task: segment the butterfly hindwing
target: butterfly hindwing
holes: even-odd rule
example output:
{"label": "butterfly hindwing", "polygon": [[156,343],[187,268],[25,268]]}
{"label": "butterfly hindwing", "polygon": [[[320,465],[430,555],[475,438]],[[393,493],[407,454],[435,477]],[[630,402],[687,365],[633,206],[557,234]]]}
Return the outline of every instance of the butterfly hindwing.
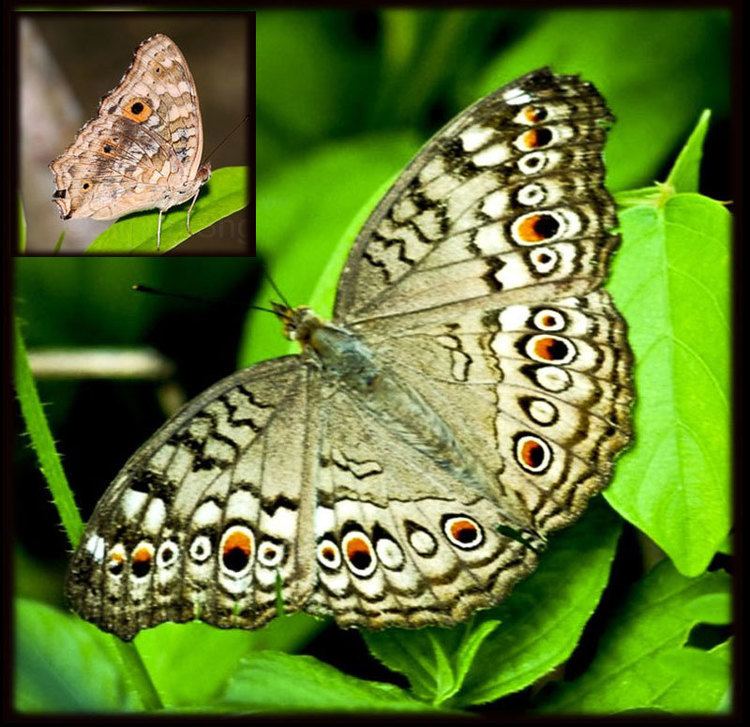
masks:
{"label": "butterfly hindwing", "polygon": [[494,502],[458,480],[435,461],[439,453],[416,449],[385,421],[369,412],[359,399],[340,389],[328,397],[322,418],[319,466],[315,480],[317,495],[315,526],[318,584],[306,609],[319,614],[332,614],[340,625],[379,628],[391,626],[416,627],[433,624],[450,625],[468,616],[473,610],[493,604],[505,595],[516,581],[536,566],[537,550],[500,533],[498,525],[521,532],[520,522],[498,511]]}

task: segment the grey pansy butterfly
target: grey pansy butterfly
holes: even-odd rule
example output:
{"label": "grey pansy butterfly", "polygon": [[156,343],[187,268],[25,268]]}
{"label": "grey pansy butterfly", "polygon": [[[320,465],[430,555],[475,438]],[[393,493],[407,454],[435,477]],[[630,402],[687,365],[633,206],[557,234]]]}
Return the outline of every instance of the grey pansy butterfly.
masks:
{"label": "grey pansy butterfly", "polygon": [[198,96],[193,78],[186,61],[176,44],[164,34],[157,34],[142,42],[136,50],[133,60],[117,87],[101,99],[97,116],[82,127],[73,143],[49,165],[54,175],[56,190],[52,196],[63,219],[78,218],[111,219],[142,210],[159,208],[155,249],[160,250],[162,216],[165,210],[192,199],[186,222],[190,232],[190,214],[201,187],[210,177],[210,164],[201,164],[203,132]]}
{"label": "grey pansy butterfly", "polygon": [[369,627],[449,625],[500,601],[536,564],[548,534],[578,518],[590,497],[608,484],[615,455],[630,441],[631,359],[623,322],[601,284],[616,244],[614,205],[603,185],[602,145],[611,115],[592,84],[543,69],[527,75],[474,104],[441,130],[418,154],[376,208],[358,236],[340,279],[332,324],[307,309],[274,305],[288,337],[301,345],[301,354],[263,362],[215,384],[166,423],[125,465],[97,506],[70,566],[66,592],[80,615],[124,639],[164,621],[202,620],[222,627],[256,628],[276,615],[278,591],[287,609],[333,616],[340,625]]}

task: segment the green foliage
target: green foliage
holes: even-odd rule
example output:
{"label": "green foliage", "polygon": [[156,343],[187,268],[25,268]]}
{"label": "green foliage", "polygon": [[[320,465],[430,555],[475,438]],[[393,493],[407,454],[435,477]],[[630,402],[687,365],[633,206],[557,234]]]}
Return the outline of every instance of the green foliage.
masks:
{"label": "green foliage", "polygon": [[[268,272],[292,305],[311,304],[323,315],[331,315],[337,280],[357,229],[385,189],[385,184],[407,163],[416,145],[411,137],[395,135],[333,144],[282,172],[257,191],[257,253],[267,262]],[[296,350],[279,333],[278,321],[266,313],[253,311],[248,317],[240,360],[246,365]],[[315,215],[310,214],[310,189],[319,189],[319,179],[329,179],[324,192],[315,202]],[[257,297],[262,305],[278,298],[266,280]],[[348,170],[344,176],[335,174],[343,165]]]}
{"label": "green foliage", "polygon": [[541,711],[558,713],[563,712],[612,714],[629,710],[659,710],[669,712],[716,712],[728,696],[730,680],[729,643],[725,642],[708,651],[686,645],[691,629],[700,624],[728,624],[731,618],[729,579],[725,573],[706,573],[694,580],[680,575],[667,560],[655,567],[634,589],[620,610],[613,615],[611,626],[601,639],[595,658],[585,673],[577,679],[558,687],[541,702]]}
{"label": "green foliage", "polygon": [[[191,214],[190,224],[191,232],[187,230],[187,214],[190,202],[166,211],[162,218],[160,253],[165,253],[186,240],[193,234],[246,207],[248,203],[247,174],[247,167],[225,167],[214,171],[198,197]],[[152,254],[156,251],[158,220],[158,211],[151,210],[126,216],[100,234],[87,249],[85,253],[95,255]]]}
{"label": "green foliage", "polygon": [[[143,631],[136,637],[135,642],[147,668],[166,705],[170,707],[186,707],[213,704],[223,695],[227,685],[241,667],[247,654],[266,649],[274,649],[278,652],[296,650],[304,646],[313,634],[321,630],[324,624],[305,614],[279,617],[263,628],[255,631],[219,630],[201,622],[182,624],[165,623],[154,629]],[[206,654],[211,654],[211,669],[205,669]]]}
{"label": "green foliage", "polygon": [[140,702],[133,692],[111,638],[82,620],[40,603],[21,599],[16,602],[15,657],[15,707],[22,712],[102,712],[131,711],[139,708]]}
{"label": "green foliage", "polygon": [[728,40],[728,13],[720,11],[651,10],[611,9],[594,10],[586,9],[541,14],[531,30],[486,67],[480,83],[466,100],[470,101],[541,64],[549,65],[557,72],[576,73],[593,82],[604,96],[616,119],[606,147],[607,182],[610,190],[619,190],[652,179],[683,137],[698,112],[706,106],[725,114],[728,107],[729,79],[728,72],[729,56],[724,45]]}
{"label": "green foliage", "polygon": [[17,319],[14,323],[14,386],[28,432],[39,460],[39,465],[46,478],[54,503],[71,544],[76,545],[80,539],[83,529],[83,524],[61,464],[37,391],[29,364],[26,349]]}
{"label": "green foliage", "polygon": [[624,243],[617,255],[609,286],[629,325],[629,338],[636,360],[635,445],[618,466],[617,477],[604,496],[625,517],[647,534],[670,556],[682,574],[696,576],[703,572],[727,535],[730,527],[729,444],[730,371],[729,366],[729,267],[730,221],[728,210],[719,203],[691,191],[673,191],[673,185],[688,189],[697,182],[697,165],[706,121],[705,116],[682,152],[667,185],[661,185],[650,199],[646,192],[640,204],[630,197],[631,206],[619,215]]}
{"label": "green foliage", "polygon": [[218,700],[218,705],[235,711],[312,712],[431,712],[430,706],[416,699],[407,692],[390,684],[362,680],[349,676],[310,656],[295,656],[276,652],[260,651],[248,656],[227,683],[224,692]]}
{"label": "green foliage", "polygon": [[416,694],[430,703],[466,706],[493,701],[531,685],[567,659],[573,651],[587,622],[597,605],[608,580],[620,530],[617,518],[598,500],[576,525],[553,537],[535,572],[516,586],[511,596],[498,607],[478,613],[470,622],[452,629],[393,630],[363,634],[372,653],[388,667],[407,676]]}
{"label": "green foliage", "polygon": [[[721,118],[728,110],[728,15],[720,11],[655,11],[639,10],[461,12],[394,10],[356,16],[380,21],[377,43],[361,43],[348,13],[303,11],[259,13],[257,53],[257,249],[290,304],[310,304],[322,315],[330,314],[340,269],[361,223],[389,183],[439,125],[481,95],[534,68],[548,64],[557,72],[580,73],[598,85],[618,119],[606,151],[610,189],[645,188],[620,194],[622,243],[608,286],[628,320],[637,366],[636,442],[617,464],[615,482],[575,525],[553,536],[536,572],[518,585],[508,599],[453,629],[361,633],[373,657],[408,680],[409,689],[361,679],[315,659],[283,652],[301,651],[324,625],[303,615],[283,616],[258,632],[222,631],[200,624],[166,624],[138,635],[135,642],[148,676],[168,711],[208,712],[445,712],[455,709],[599,713],[651,710],[677,713],[726,711],[730,705],[729,643],[724,632],[708,649],[691,642],[695,626],[728,624],[729,580],[724,572],[705,572],[713,554],[729,550],[728,431],[729,214],[719,203],[698,194],[698,171],[709,117],[704,117],[678,156],[678,145],[703,107]],[[123,664],[107,635],[61,611],[27,601],[17,611],[16,706],[25,711],[125,711],[146,704],[143,685],[132,687],[133,669]],[[20,293],[36,284],[41,295],[23,298],[23,314],[51,338],[65,333],[74,341],[96,340],[105,331],[138,338],[153,320],[145,308],[125,300],[126,290],[103,259],[86,271],[59,259],[55,270],[18,266]],[[290,351],[271,315],[250,312],[240,356],[244,364]],[[618,514],[663,548],[669,558],[641,578],[635,572],[644,556]],[[131,219],[144,229],[121,232],[130,252],[153,250],[157,218],[153,214]],[[173,273],[160,278],[150,261],[132,260],[131,281],[175,289]],[[166,250],[185,235],[185,207],[166,214],[162,244]],[[73,291],[58,310],[49,311],[35,299],[56,288]],[[665,183],[650,187],[667,159],[678,157]],[[203,268],[179,276],[187,291],[203,273]],[[278,296],[265,284],[256,301],[262,306]],[[214,192],[201,194],[192,221],[198,230],[200,210]],[[564,675],[564,666],[573,656],[576,672]],[[634,583],[617,570],[626,561]]]}

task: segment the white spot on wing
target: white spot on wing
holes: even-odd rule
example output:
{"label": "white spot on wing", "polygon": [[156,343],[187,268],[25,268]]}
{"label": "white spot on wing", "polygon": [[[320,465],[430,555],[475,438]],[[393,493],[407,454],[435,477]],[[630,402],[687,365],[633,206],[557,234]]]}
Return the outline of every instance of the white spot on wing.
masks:
{"label": "white spot on wing", "polygon": [[509,91],[505,93],[504,98],[507,104],[512,105],[519,105],[529,103],[532,101],[532,96],[521,89],[513,89],[513,93],[516,94],[511,96]]}
{"label": "white spot on wing", "polygon": [[226,507],[226,519],[231,520],[237,518],[248,519],[256,510],[256,498],[247,490],[237,490],[229,496]]}
{"label": "white spot on wing", "polygon": [[213,501],[209,500],[200,505],[193,516],[193,523],[194,527],[199,528],[217,523],[222,512],[220,507]]}
{"label": "white spot on wing", "polygon": [[148,532],[154,534],[160,530],[164,522],[166,515],[166,508],[163,500],[159,498],[153,498],[149,504],[146,510],[143,521],[143,528]]}
{"label": "white spot on wing", "polygon": [[527,322],[529,314],[529,310],[527,306],[519,305],[513,305],[502,310],[499,316],[499,320],[500,326],[503,331],[512,331],[523,330],[527,328]]}
{"label": "white spot on wing", "polygon": [[105,542],[103,538],[97,534],[93,534],[87,542],[85,548],[92,556],[96,562],[102,562],[105,551]]}
{"label": "white spot on wing", "polygon": [[318,506],[315,511],[314,522],[315,520],[315,534],[319,537],[328,532],[332,532],[335,526],[335,518],[333,509],[321,506]]}
{"label": "white spot on wing", "polygon": [[486,196],[482,204],[481,211],[485,214],[494,219],[496,219],[500,217],[506,209],[507,205],[507,193],[501,190],[498,190]]}
{"label": "white spot on wing", "polygon": [[260,525],[263,532],[280,539],[291,540],[295,535],[297,524],[297,517],[296,512],[284,507],[278,507],[271,518],[263,512]]}
{"label": "white spot on wing", "polygon": [[504,144],[495,144],[474,155],[471,159],[474,164],[481,167],[488,166],[494,166],[499,164],[508,158],[508,150]]}
{"label": "white spot on wing", "polygon": [[478,149],[486,143],[492,137],[494,130],[490,128],[478,126],[472,126],[459,135],[463,148],[467,152],[472,152]]}
{"label": "white spot on wing", "polygon": [[121,501],[121,509],[126,518],[130,519],[139,513],[148,498],[147,493],[138,491],[129,488],[124,494]]}

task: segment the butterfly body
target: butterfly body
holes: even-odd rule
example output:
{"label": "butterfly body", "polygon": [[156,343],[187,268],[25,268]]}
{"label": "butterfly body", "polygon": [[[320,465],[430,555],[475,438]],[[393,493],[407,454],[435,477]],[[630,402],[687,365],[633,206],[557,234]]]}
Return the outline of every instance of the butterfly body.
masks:
{"label": "butterfly body", "polygon": [[[54,174],[56,190],[52,196],[63,219],[88,218],[107,220],[134,212],[157,208],[162,212],[197,197],[201,187],[210,178],[210,164],[200,164],[203,144],[203,130],[196,88],[186,61],[176,44],[165,35],[158,34],[141,43],[135,53],[134,60],[117,87],[101,99],[97,115],[80,129],[74,142],[48,166]],[[160,243],[161,213],[157,230],[157,243]]]}
{"label": "butterfly body", "polygon": [[135,453],[100,500],[71,563],[66,592],[79,614],[125,639],[159,622],[198,619],[223,627],[257,628],[276,615],[279,595],[286,610],[333,616],[339,625],[373,628],[454,624],[503,599],[519,579],[533,570],[549,533],[574,521],[610,479],[614,457],[630,441],[631,359],[623,322],[601,283],[616,240],[613,202],[602,185],[601,148],[609,112],[591,84],[542,69],[523,77],[471,106],[430,140],[375,209],[355,243],[340,280],[331,324],[304,307],[273,306],[288,338],[300,342],[301,353],[261,363],[222,380],[188,404]]}

